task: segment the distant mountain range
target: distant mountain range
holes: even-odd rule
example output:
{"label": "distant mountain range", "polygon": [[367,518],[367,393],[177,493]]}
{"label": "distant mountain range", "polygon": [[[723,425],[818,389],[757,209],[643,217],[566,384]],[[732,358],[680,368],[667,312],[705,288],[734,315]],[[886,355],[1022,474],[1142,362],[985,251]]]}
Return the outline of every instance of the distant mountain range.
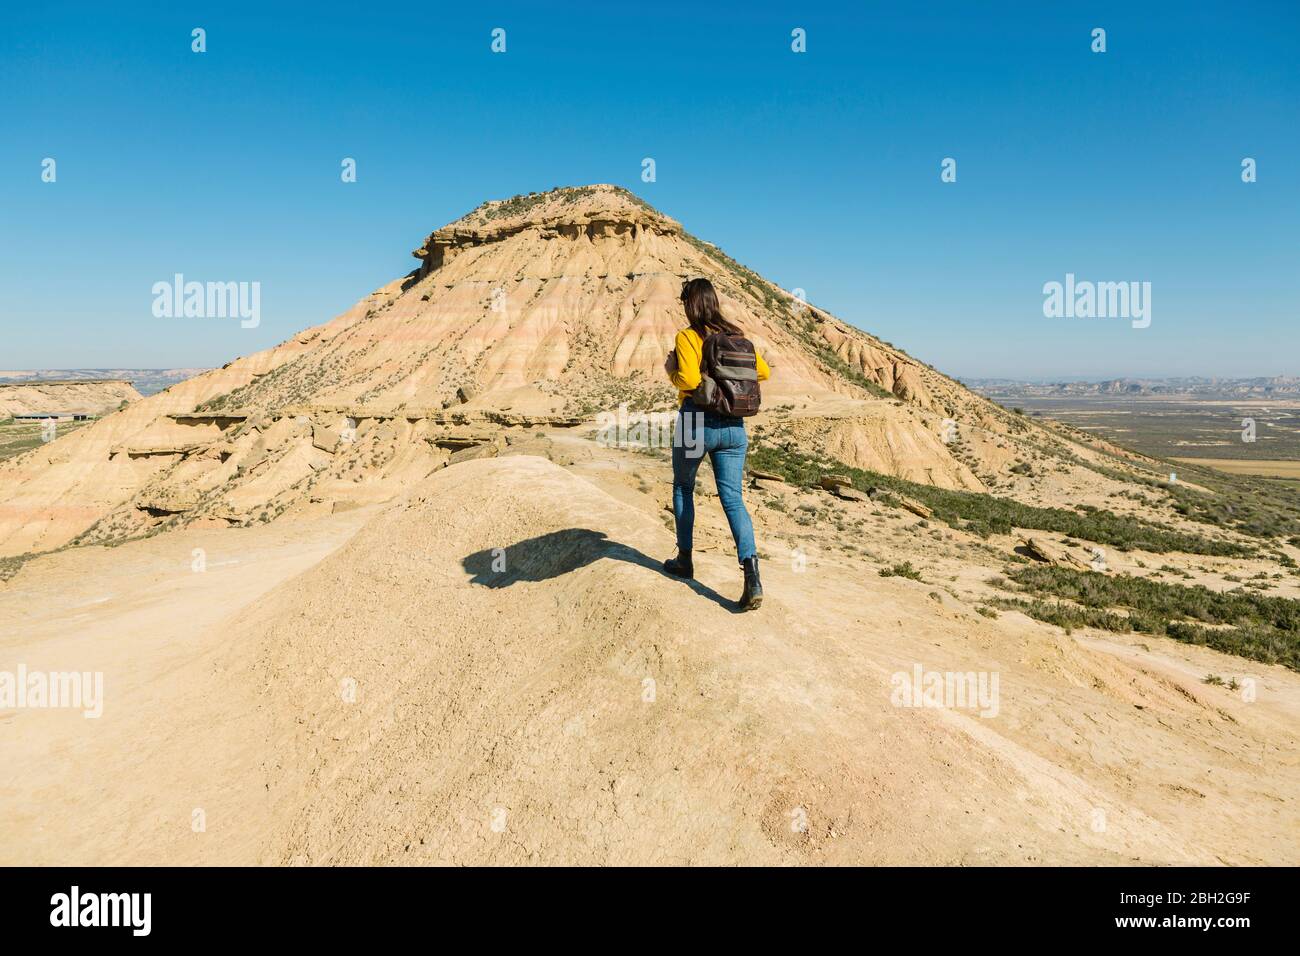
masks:
{"label": "distant mountain range", "polygon": [[24,383],[53,380],[64,381],[110,379],[131,381],[136,391],[145,396],[157,393],[179,382],[196,376],[210,370],[206,368],[140,369],[121,368],[94,369],[0,370],[0,383]]}
{"label": "distant mountain range", "polygon": [[961,379],[972,390],[987,396],[1059,398],[1084,397],[1161,397],[1188,396],[1207,399],[1222,398],[1300,398],[1300,376],[1277,376],[1276,377],[1222,378],[1191,377],[1139,379],[1123,378],[1100,381],[1084,381],[1053,383],[1029,382],[1006,379]]}

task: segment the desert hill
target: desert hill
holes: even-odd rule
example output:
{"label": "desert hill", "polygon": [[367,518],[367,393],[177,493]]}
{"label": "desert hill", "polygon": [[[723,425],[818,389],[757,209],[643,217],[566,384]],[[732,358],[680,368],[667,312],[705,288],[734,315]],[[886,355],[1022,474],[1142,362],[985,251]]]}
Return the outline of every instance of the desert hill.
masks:
{"label": "desert hill", "polygon": [[142,397],[130,381],[113,379],[93,380],[60,379],[23,382],[0,382],[0,419],[23,415],[86,416],[99,416],[118,409],[122,405],[138,400]]}
{"label": "desert hill", "polygon": [[1072,500],[1098,500],[1118,487],[1085,466],[1097,453],[1086,437],[1064,435],[1011,414],[906,354],[788,294],[618,186],[561,189],[489,203],[430,234],[414,252],[419,268],[368,296],[338,317],[277,346],[177,384],[0,467],[0,556],[47,552],[70,544],[118,541],[182,525],[241,526],[387,500],[467,448],[487,445],[486,454],[536,428],[588,426],[596,415],[620,408],[669,410],[674,398],[660,367],[683,320],[677,294],[683,277],[706,275],[716,282],[728,313],[749,332],[777,371],[765,390],[770,440],[836,461],[938,487],[979,491],[1020,488],[1032,461],[1052,468],[1054,493]]}
{"label": "desert hill", "polygon": [[[882,341],[778,289],[621,189],[596,185],[488,203],[419,243],[416,268],[330,321],[275,347],[181,382],[0,465],[0,667],[103,672],[104,715],[19,708],[0,712],[0,863],[1294,863],[1300,859],[1300,507],[1284,488],[1186,466],[1172,482],[1166,465],[1073,428],[1009,412]],[[682,320],[677,297],[682,277],[707,274],[775,368],[763,413],[751,421],[749,501],[768,593],[760,613],[732,613],[740,582],[725,520],[706,471],[700,478],[694,584],[666,577],[658,563],[673,550],[669,450],[638,430],[611,439],[600,422],[620,410],[666,414],[673,404],[659,367]],[[907,701],[895,695],[918,672],[960,688],[997,679],[995,699]]]}
{"label": "desert hill", "polygon": [[[655,566],[673,544],[655,494],[638,491],[639,474],[656,463],[596,451],[570,468],[529,454],[460,463],[411,486],[400,500],[318,520],[232,529],[188,527],[112,549],[76,548],[37,562],[0,595],[0,612],[16,624],[4,650],[36,667],[72,660],[105,671],[110,694],[101,720],[30,711],[10,715],[0,781],[0,863],[544,863],[1262,864],[1298,859],[1295,748],[1300,678],[1283,668],[1248,665],[1260,683],[1253,703],[1199,681],[1221,656],[1203,647],[1076,639],[1016,613],[992,620],[977,612],[969,575],[953,587],[860,571],[905,549],[935,582],[962,566],[905,538],[911,522],[845,501],[841,514],[870,524],[871,558],[809,543],[807,564],[787,560],[797,525],[755,502],[770,598],[760,614],[731,613],[737,578],[716,498],[702,501],[697,584],[668,579]],[[897,679],[919,665],[930,671],[998,673],[1001,684],[996,713],[897,704]],[[578,454],[584,440],[561,434],[556,456]],[[208,570],[190,573],[193,548],[207,551]]]}
{"label": "desert hill", "polygon": [[205,368],[100,368],[94,369],[80,368],[76,369],[52,369],[0,370],[0,384],[47,382],[53,380],[87,382],[110,380],[128,380],[140,395],[152,395],[181,381],[209,370]]}

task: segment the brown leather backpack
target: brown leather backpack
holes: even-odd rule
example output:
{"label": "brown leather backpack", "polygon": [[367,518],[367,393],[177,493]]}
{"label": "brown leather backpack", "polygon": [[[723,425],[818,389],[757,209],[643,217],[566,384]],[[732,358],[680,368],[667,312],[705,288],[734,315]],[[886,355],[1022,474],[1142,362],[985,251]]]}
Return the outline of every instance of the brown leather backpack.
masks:
{"label": "brown leather backpack", "polygon": [[701,365],[701,383],[692,394],[692,401],[700,409],[731,417],[747,417],[758,413],[762,401],[757,373],[757,354],[753,343],[742,336],[712,333],[703,341]]}

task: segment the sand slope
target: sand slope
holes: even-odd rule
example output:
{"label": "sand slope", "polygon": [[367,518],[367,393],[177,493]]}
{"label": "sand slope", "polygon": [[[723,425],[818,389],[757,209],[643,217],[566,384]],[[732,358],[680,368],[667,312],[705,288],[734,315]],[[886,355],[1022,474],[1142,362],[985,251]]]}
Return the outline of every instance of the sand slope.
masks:
{"label": "sand slope", "polygon": [[[739,583],[733,559],[720,551],[700,556],[695,586],[668,579],[656,569],[672,542],[659,517],[542,458],[515,457],[458,464],[426,479],[407,499],[383,509],[351,538],[355,514],[299,529],[277,549],[260,537],[285,526],[207,535],[246,535],[243,553],[281,554],[230,593],[221,620],[182,621],[151,585],[96,638],[104,668],[127,684],[90,732],[78,718],[49,713],[0,714],[9,774],[0,780],[2,862],[545,863],[1295,863],[1300,858],[1294,674],[1268,667],[1259,703],[1206,698],[1193,675],[1079,642],[1013,614],[991,623],[957,601],[935,602],[927,584],[822,566],[801,572],[773,560],[764,569],[770,598],[759,614],[735,615],[729,608]],[[891,675],[920,664],[927,670],[996,671],[1000,678],[999,714],[984,719],[967,710],[897,708],[891,702]],[[0,647],[0,665],[57,657],[53,627],[37,613]],[[184,532],[121,549],[145,567],[164,545],[183,560]],[[57,567],[27,570],[17,583],[38,588]],[[190,833],[191,807],[207,808],[207,832]],[[209,571],[184,586],[215,589],[219,575]],[[192,608],[211,608],[211,594],[194,591]]]}

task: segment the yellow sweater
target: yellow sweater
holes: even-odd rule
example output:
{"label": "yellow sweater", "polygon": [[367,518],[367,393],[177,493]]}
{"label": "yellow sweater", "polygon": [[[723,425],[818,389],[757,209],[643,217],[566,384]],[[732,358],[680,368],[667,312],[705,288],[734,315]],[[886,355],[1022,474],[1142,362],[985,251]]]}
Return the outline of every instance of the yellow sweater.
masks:
{"label": "yellow sweater", "polygon": [[[692,329],[688,328],[677,333],[675,341],[675,352],[677,360],[677,371],[669,377],[679,393],[679,404],[685,400],[701,381],[702,338]],[[762,357],[756,352],[757,377],[760,382],[767,380],[770,375],[770,369]]]}

